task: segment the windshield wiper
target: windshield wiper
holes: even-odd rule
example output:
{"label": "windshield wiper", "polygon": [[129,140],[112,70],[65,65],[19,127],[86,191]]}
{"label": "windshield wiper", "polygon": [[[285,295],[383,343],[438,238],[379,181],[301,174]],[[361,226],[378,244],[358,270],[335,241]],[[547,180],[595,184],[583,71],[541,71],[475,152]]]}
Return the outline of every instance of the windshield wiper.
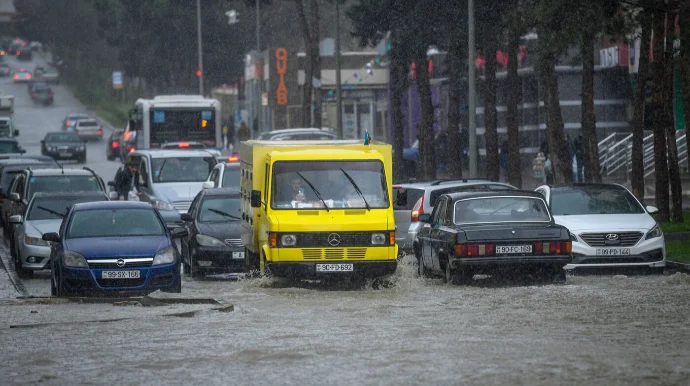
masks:
{"label": "windshield wiper", "polygon": [[362,199],[364,201],[366,208],[370,211],[371,209],[362,192],[353,179],[344,169],[340,168],[340,169],[346,177],[350,182],[356,191]]}
{"label": "windshield wiper", "polygon": [[47,208],[41,206],[37,206],[37,208],[45,211],[52,214],[60,217],[64,219],[66,217],[66,213],[64,214],[57,212]]}
{"label": "windshield wiper", "polygon": [[160,180],[160,176],[161,178],[162,171],[167,161],[167,157],[162,163],[159,169],[158,170],[158,175],[153,177],[157,177],[157,180],[161,181]]}
{"label": "windshield wiper", "polygon": [[241,218],[216,209],[209,208],[208,211],[218,214],[222,216],[227,217],[232,219],[241,220]]}
{"label": "windshield wiper", "polygon": [[306,179],[301,173],[297,172],[295,173],[306,182],[314,192],[319,200],[321,200],[324,206],[327,210],[329,213],[330,209],[325,202],[321,195],[311,182]]}

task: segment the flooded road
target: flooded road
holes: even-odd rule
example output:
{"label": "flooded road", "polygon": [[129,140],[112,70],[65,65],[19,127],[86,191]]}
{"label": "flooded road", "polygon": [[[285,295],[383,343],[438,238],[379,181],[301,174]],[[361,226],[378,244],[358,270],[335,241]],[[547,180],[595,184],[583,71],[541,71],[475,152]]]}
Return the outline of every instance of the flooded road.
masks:
{"label": "flooded road", "polygon": [[[162,313],[192,307],[188,305],[164,307],[162,312],[143,307],[81,304],[32,304],[14,300],[0,303],[3,348],[0,361],[3,384],[67,384],[86,383],[133,384],[296,384],[311,385],[340,384],[405,385],[409,384],[614,385],[689,385],[690,377],[690,276],[680,273],[664,276],[569,276],[566,285],[506,285],[491,282],[463,287],[446,285],[440,280],[418,278],[412,262],[399,268],[392,287],[380,289],[329,289],[317,284],[296,286],[276,280],[185,280],[182,295],[192,297],[209,297],[234,304],[234,312],[222,313],[208,309],[188,318],[163,317]],[[66,321],[107,319],[120,315],[132,318],[108,323],[61,323]],[[46,327],[10,329],[9,325],[49,321],[56,323]],[[35,278],[27,288],[33,292],[38,283],[49,281]]]}

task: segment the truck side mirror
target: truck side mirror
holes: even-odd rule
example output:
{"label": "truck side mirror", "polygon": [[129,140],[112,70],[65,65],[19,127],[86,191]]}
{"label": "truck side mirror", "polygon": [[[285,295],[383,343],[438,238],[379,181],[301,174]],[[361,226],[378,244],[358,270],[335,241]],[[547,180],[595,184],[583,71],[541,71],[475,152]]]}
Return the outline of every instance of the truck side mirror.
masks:
{"label": "truck side mirror", "polygon": [[251,207],[253,208],[257,208],[261,206],[261,192],[258,190],[252,190],[251,193],[250,199]]}

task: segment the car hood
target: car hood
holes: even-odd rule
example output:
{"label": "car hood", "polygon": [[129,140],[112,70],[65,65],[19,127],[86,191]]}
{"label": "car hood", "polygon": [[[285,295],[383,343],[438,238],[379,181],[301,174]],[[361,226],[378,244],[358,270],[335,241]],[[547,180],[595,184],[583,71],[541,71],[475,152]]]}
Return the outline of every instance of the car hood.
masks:
{"label": "car hood", "polygon": [[638,214],[603,214],[553,216],[556,223],[564,226],[574,233],[578,232],[593,232],[624,231],[628,230],[643,231],[648,231],[656,225],[656,221],[649,215],[645,213]]}
{"label": "car hood", "polygon": [[46,233],[54,232],[58,232],[62,221],[61,219],[52,219],[48,220],[34,220],[25,222],[25,233],[28,235],[34,235],[41,236]]}
{"label": "car hood", "polygon": [[229,239],[237,239],[241,238],[242,226],[242,221],[229,221],[227,222],[201,223],[197,223],[200,234],[207,235],[220,240]]}
{"label": "car hood", "polygon": [[203,180],[202,182],[182,183],[173,183],[155,184],[154,187],[155,194],[157,198],[161,198],[170,203],[180,201],[192,201],[194,198],[203,187]]}
{"label": "car hood", "polygon": [[86,258],[105,258],[135,256],[153,257],[158,250],[170,246],[170,242],[167,236],[134,236],[130,237],[104,237],[84,238],[66,239],[65,244],[66,250],[74,251],[81,254]]}

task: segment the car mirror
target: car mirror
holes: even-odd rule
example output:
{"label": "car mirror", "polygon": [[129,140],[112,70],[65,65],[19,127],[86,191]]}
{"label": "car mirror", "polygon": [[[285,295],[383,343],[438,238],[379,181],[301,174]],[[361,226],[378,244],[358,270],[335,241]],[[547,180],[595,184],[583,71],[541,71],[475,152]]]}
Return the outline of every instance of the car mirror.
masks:
{"label": "car mirror", "polygon": [[115,187],[115,185],[114,181],[108,181],[107,185],[110,187]]}
{"label": "car mirror", "polygon": [[114,191],[110,191],[108,194],[109,199],[112,200],[117,200],[119,199],[119,195],[118,193]]}
{"label": "car mirror", "polygon": [[653,206],[647,206],[646,209],[649,214],[654,214],[658,213],[659,209]]}
{"label": "car mirror", "polygon": [[23,221],[23,216],[21,215],[12,215],[14,216],[10,216],[9,219],[10,224],[21,224]]}
{"label": "car mirror", "polygon": [[19,136],[19,130],[14,130],[13,135],[16,136],[14,137]]}
{"label": "car mirror", "polygon": [[250,199],[252,208],[257,208],[261,206],[261,192],[258,190],[252,190],[251,193]]}
{"label": "car mirror", "polygon": [[26,152],[26,150],[25,149],[21,149],[20,147],[19,152],[21,154],[25,154]]}
{"label": "car mirror", "polygon": [[431,223],[431,215],[429,214],[420,214],[418,217],[418,221],[424,223]]}
{"label": "car mirror", "polygon": [[9,197],[10,200],[13,201],[20,201],[21,199],[18,193],[11,193]]}
{"label": "car mirror", "polygon": [[172,238],[181,238],[189,236],[187,235],[189,234],[187,229],[183,227],[179,227],[179,228],[174,229],[171,233]]}
{"label": "car mirror", "polygon": [[203,188],[206,189],[210,189],[215,188],[215,185],[213,181],[205,181],[203,184]]}
{"label": "car mirror", "polygon": [[185,214],[181,214],[181,220],[187,222],[191,222],[193,221],[193,217],[188,213],[183,213]]}
{"label": "car mirror", "polygon": [[43,234],[42,239],[45,241],[60,243],[60,238],[57,232],[50,232],[48,233]]}
{"label": "car mirror", "polygon": [[396,190],[396,201],[395,201],[397,206],[405,206],[407,205],[408,191],[406,190]]}

